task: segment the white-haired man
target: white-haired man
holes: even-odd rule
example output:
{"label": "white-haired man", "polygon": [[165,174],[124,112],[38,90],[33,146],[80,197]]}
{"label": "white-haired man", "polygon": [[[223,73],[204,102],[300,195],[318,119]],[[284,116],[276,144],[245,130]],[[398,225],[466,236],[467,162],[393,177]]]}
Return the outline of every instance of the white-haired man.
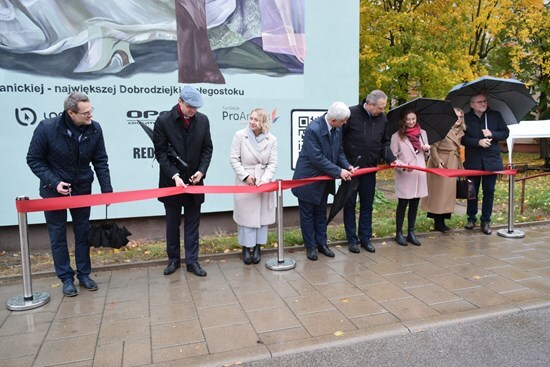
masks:
{"label": "white-haired man", "polygon": [[[304,133],[302,148],[299,155],[293,179],[299,179],[326,175],[344,180],[350,180],[353,168],[346,158],[343,149],[341,128],[347,121],[350,115],[350,109],[342,102],[336,102],[331,105],[326,113],[312,121]],[[304,245],[307,251],[307,258],[313,261],[317,260],[317,250],[330,258],[335,256],[327,245],[327,222],[326,218],[327,198],[329,193],[334,194],[335,190],[335,180],[327,180],[317,182],[292,189],[293,194],[298,198],[300,213],[300,222]]]}

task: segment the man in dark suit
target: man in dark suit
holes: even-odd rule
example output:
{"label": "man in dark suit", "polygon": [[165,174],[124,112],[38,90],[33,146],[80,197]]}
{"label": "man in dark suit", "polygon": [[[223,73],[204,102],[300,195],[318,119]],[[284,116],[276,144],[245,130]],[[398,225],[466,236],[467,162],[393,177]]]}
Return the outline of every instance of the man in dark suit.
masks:
{"label": "man in dark suit", "polygon": [[[341,127],[346,123],[350,113],[349,109],[343,102],[335,102],[329,108],[327,113],[313,120],[304,132],[303,143],[298,159],[293,179],[307,178],[326,175],[348,181],[351,177],[352,168],[345,156],[343,148]],[[300,213],[300,222],[303,239],[307,252],[307,258],[313,261],[317,260],[317,250],[330,258],[335,256],[327,245],[327,229],[326,218],[327,198],[329,193],[334,194],[335,190],[335,180],[325,180],[292,189],[293,194],[298,198]]]}
{"label": "man in dark suit", "polygon": [[[186,86],[182,88],[178,102],[171,110],[161,113],[155,123],[153,140],[155,149],[155,155],[160,167],[159,187],[185,187],[189,184],[194,185],[202,185],[212,157],[213,148],[208,117],[196,111],[203,105],[202,96],[194,87]],[[199,230],[201,205],[204,201],[204,194],[179,194],[158,199],[164,203],[166,214],[166,233],[168,265],[164,271],[165,276],[174,273],[180,266],[180,231],[182,206],[184,209],[184,241],[186,270],[202,277],[207,275],[206,271],[202,269],[198,261]]]}
{"label": "man in dark suit", "polygon": [[[465,133],[460,142],[465,146],[465,157],[464,168],[475,170],[498,171],[504,169],[502,161],[500,148],[497,142],[506,140],[509,134],[509,130],[500,112],[489,109],[486,94],[476,94],[470,100],[471,110],[464,115],[466,127]],[[492,232],[490,225],[497,174],[492,175],[469,177],[474,183],[476,191],[476,198],[467,201],[467,211],[468,221],[465,228],[470,230],[475,227],[478,204],[477,196],[481,182],[483,193],[481,216],[481,231],[489,236]]]}
{"label": "man in dark suit", "polygon": [[[40,195],[44,198],[91,194],[95,171],[102,193],[112,192],[109,167],[102,129],[99,123],[93,119],[93,108],[88,97],[81,93],[74,92],[65,97],[63,113],[59,116],[41,121],[34,131],[27,155],[27,162],[31,170],[40,180]],[[75,270],[71,267],[66,235],[67,210],[44,211],[51,244],[51,248],[56,274],[63,284],[63,294],[69,297],[75,296],[79,293],[74,285]],[[91,269],[90,248],[87,241],[89,226],[90,206],[70,209],[75,240],[75,255],[76,275],[82,288],[92,291],[98,290],[97,283],[90,277]],[[90,163],[94,168],[93,172]]]}

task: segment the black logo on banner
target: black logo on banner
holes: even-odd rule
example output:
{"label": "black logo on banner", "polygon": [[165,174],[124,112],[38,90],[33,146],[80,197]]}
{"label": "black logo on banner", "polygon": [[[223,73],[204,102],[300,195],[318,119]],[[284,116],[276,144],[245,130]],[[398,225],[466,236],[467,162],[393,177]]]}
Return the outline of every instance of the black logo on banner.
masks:
{"label": "black logo on banner", "polygon": [[37,121],[37,115],[36,113],[33,109],[26,107],[20,109],[18,108],[15,109],[15,117],[19,125],[25,126],[34,125]]}

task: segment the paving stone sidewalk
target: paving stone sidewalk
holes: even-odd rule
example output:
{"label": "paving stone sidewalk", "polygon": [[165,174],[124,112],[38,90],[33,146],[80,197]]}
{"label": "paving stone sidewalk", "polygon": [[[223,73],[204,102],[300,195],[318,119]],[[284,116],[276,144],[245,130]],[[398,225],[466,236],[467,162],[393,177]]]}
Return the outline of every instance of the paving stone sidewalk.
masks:
{"label": "paving stone sidewalk", "polygon": [[182,270],[170,276],[163,276],[163,266],[142,266],[138,268],[96,269],[92,275],[99,285],[97,292],[82,290],[76,298],[63,297],[60,282],[52,275],[33,278],[33,291],[50,292],[51,302],[35,310],[15,312],[6,309],[7,299],[23,293],[22,281],[0,280],[0,366],[219,366],[355,341],[411,333],[443,325],[550,306],[550,222],[519,228],[527,233],[524,239],[508,239],[495,235],[487,236],[478,231],[457,230],[449,234],[434,234],[419,236],[423,246],[400,247],[391,239],[374,241],[376,253],[351,254],[344,245],[332,245],[337,257],[331,259],[320,255],[319,262],[308,261],[303,250],[293,250],[285,254],[298,262],[295,270],[278,272],[265,268],[265,260],[276,256],[274,252],[264,253],[261,265],[245,266],[237,256],[204,258],[200,260],[209,276],[199,278]]}

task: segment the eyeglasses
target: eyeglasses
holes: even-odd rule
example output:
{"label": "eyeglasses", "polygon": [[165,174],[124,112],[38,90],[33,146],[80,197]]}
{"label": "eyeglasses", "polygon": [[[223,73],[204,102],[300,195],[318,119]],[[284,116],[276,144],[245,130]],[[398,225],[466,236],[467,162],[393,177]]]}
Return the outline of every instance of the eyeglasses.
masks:
{"label": "eyeglasses", "polygon": [[480,101],[471,101],[474,103],[479,104],[483,104],[487,103],[487,100],[482,100]]}
{"label": "eyeglasses", "polygon": [[89,111],[85,112],[81,112],[73,111],[76,115],[77,114],[81,115],[85,117],[89,117],[92,116],[94,110],[93,106]]}

